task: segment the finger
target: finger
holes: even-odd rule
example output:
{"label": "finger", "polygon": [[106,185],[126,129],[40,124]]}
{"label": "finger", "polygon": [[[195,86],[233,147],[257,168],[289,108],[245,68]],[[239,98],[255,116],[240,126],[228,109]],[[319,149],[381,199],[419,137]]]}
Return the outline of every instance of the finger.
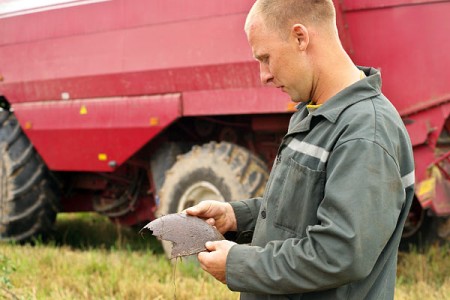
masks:
{"label": "finger", "polygon": [[200,266],[204,271],[208,271],[206,266],[204,264],[200,264]]}
{"label": "finger", "polygon": [[210,242],[206,242],[205,246],[207,250],[211,252],[216,250],[217,248],[217,244],[216,242],[212,242],[208,241]]}
{"label": "finger", "polygon": [[213,226],[215,225],[215,219],[214,218],[210,218],[205,221],[210,225]]}
{"label": "finger", "polygon": [[203,270],[207,270],[206,263],[208,256],[209,253],[207,252],[200,252],[197,256],[199,262],[201,267],[202,267]]}
{"label": "finger", "polygon": [[204,201],[199,203],[198,204],[193,206],[186,209],[186,213],[192,215],[197,216],[203,214],[209,209],[209,205]]}
{"label": "finger", "polygon": [[195,216],[199,214],[200,213],[198,208],[195,206],[191,207],[190,207],[183,211],[186,213],[186,214]]}

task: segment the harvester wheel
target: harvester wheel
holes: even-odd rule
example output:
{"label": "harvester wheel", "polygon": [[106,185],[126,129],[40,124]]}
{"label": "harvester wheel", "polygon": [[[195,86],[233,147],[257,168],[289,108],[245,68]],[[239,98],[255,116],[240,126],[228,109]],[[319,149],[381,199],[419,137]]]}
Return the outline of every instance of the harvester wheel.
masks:
{"label": "harvester wheel", "polygon": [[[262,195],[268,176],[267,168],[263,161],[247,150],[239,146],[227,142],[218,143],[212,142],[201,146],[194,146],[191,151],[179,157],[176,163],[167,171],[166,176],[160,195],[160,205],[157,212],[158,216],[179,212],[204,200],[231,201],[245,199]],[[170,257],[172,243],[163,241],[163,246],[166,254]]]}
{"label": "harvester wheel", "polygon": [[428,211],[423,209],[417,199],[414,200],[404,227],[400,248],[403,251],[408,251],[412,249],[423,250],[433,243],[439,239],[438,234],[438,218],[434,216],[430,215]]}
{"label": "harvester wheel", "polygon": [[57,214],[59,201],[56,182],[30,142],[21,129],[18,122],[13,114],[4,109],[0,114],[0,237],[1,241],[29,241],[38,236],[45,238],[47,233],[51,230]]}

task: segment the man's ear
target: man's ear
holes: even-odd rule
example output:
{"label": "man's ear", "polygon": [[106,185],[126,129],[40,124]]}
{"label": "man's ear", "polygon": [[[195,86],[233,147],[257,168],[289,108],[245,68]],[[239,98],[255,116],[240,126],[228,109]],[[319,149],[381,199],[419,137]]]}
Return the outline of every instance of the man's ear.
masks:
{"label": "man's ear", "polygon": [[291,33],[297,44],[300,51],[305,51],[307,48],[309,44],[309,34],[307,28],[302,24],[294,24],[292,27]]}

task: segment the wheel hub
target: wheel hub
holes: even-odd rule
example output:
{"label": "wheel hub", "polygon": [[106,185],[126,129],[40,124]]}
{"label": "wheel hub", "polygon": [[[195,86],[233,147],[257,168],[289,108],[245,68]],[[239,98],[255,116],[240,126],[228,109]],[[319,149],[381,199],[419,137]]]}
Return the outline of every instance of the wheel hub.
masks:
{"label": "wheel hub", "polygon": [[224,197],[220,192],[214,185],[209,182],[205,181],[200,181],[190,186],[183,194],[180,199],[177,211],[181,211],[187,208],[197,204],[204,200],[210,200],[225,201]]}

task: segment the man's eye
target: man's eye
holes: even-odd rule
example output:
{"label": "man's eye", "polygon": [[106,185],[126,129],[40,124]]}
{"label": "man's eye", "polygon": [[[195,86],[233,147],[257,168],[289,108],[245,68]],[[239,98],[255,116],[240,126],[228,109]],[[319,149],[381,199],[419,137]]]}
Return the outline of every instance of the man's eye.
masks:
{"label": "man's eye", "polygon": [[269,60],[269,56],[267,55],[263,55],[261,56],[257,56],[255,57],[257,61],[259,61],[261,63],[268,64]]}

